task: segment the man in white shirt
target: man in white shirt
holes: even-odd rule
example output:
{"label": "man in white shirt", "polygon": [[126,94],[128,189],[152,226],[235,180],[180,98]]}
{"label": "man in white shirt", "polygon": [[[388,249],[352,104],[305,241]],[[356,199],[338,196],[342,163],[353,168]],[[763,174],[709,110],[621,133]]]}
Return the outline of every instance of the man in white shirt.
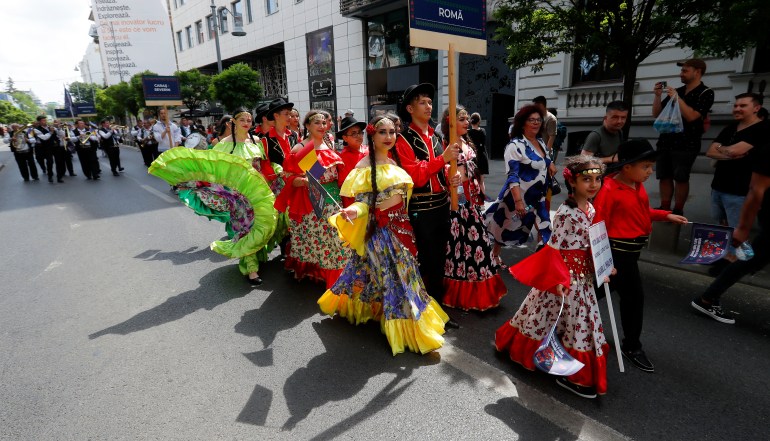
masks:
{"label": "man in white shirt", "polygon": [[158,144],[158,151],[161,153],[180,144],[182,140],[182,135],[178,126],[169,120],[168,115],[168,109],[162,108],[159,112],[159,120],[153,127],[153,135]]}
{"label": "man in white shirt", "polygon": [[182,117],[180,122],[181,122],[180,130],[181,134],[181,143],[184,143],[187,139],[187,138],[192,132],[192,128],[190,125],[190,119],[183,117]]}
{"label": "man in white shirt", "polygon": [[54,128],[48,127],[46,117],[42,115],[37,117],[37,125],[34,129],[34,134],[37,141],[35,148],[36,154],[39,162],[41,157],[45,162],[45,172],[47,173],[49,182],[53,183],[53,170],[55,161],[57,182],[63,183],[63,177],[65,173],[65,167],[62,155],[58,155],[57,152],[59,141]]}
{"label": "man in white shirt", "polygon": [[113,176],[119,176],[118,172],[124,170],[120,163],[119,140],[118,142],[119,133],[111,128],[109,120],[105,119],[101,121],[101,126],[97,132],[99,137],[102,148],[109,158],[110,166]]}
{"label": "man in white shirt", "polygon": [[139,146],[145,166],[149,167],[154,160],[158,155],[158,144],[153,134],[153,120],[145,120],[138,130],[135,131],[134,135]]}

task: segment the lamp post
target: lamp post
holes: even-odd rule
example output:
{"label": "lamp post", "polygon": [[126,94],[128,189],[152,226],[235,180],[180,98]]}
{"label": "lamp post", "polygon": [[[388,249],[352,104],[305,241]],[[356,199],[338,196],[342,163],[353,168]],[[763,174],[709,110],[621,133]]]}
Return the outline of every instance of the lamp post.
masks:
{"label": "lamp post", "polygon": [[[211,5],[210,5],[212,16],[212,22],[211,24],[214,31],[217,61],[218,74],[223,71],[219,39],[219,32],[220,28],[219,21],[220,17],[217,11],[217,8],[213,0],[211,0]],[[237,14],[231,11],[226,7],[222,7],[220,10],[223,14],[228,13],[233,16],[233,30],[232,35],[238,37],[245,36],[246,34],[242,27],[242,14]]]}

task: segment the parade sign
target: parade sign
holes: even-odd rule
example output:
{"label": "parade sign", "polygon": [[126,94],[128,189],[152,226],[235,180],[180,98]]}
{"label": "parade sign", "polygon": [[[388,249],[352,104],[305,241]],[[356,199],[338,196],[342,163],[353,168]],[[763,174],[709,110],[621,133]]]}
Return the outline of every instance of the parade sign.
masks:
{"label": "parade sign", "polygon": [[410,0],[409,5],[410,31],[410,42],[412,46],[442,50],[447,50],[449,44],[453,43],[455,51],[480,55],[486,55],[487,49],[486,24],[486,0],[477,0],[460,2],[451,0]]}
{"label": "parade sign", "polygon": [[94,104],[92,103],[82,102],[84,103],[75,103],[73,107],[74,107],[74,111],[76,116],[97,116],[97,112]]}
{"label": "parade sign", "polygon": [[127,81],[135,74],[148,70],[161,75],[169,75],[177,70],[171,24],[166,0],[91,0],[92,14],[101,49],[100,53],[105,77],[110,86],[123,81]]}
{"label": "parade sign", "polygon": [[142,76],[142,83],[145,101],[145,105],[150,106],[174,106],[183,104],[181,97],[179,78],[172,76]]}
{"label": "parade sign", "polygon": [[612,257],[611,249],[607,234],[606,227],[603,221],[593,225],[589,229],[589,235],[591,246],[591,250],[596,277],[597,287],[601,287],[604,282],[604,278],[610,276],[614,265]]}
{"label": "parade sign", "polygon": [[54,109],[56,119],[60,119],[71,118],[73,117],[70,113],[69,109]]}
{"label": "parade sign", "polygon": [[591,250],[596,279],[596,286],[600,288],[603,284],[606,298],[611,327],[614,338],[616,353],[620,372],[624,372],[624,364],[621,355],[621,349],[609,285],[604,282],[605,277],[609,277],[612,273],[614,266],[610,244],[605,224],[602,221],[589,227],[589,237],[591,245]]}
{"label": "parade sign", "polygon": [[733,227],[694,223],[693,222],[691,238],[691,247],[687,256],[679,262],[682,264],[710,264],[723,258],[727,253],[728,247],[732,239]]}

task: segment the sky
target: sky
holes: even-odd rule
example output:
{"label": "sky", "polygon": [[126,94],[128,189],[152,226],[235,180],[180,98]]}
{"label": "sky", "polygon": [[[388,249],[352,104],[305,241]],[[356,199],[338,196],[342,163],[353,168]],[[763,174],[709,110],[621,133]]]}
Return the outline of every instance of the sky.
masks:
{"label": "sky", "polygon": [[15,1],[1,0],[4,7],[3,22],[3,49],[0,53],[0,90],[5,90],[9,75],[13,80],[18,90],[32,90],[43,104],[51,101],[63,103],[63,94],[64,84],[82,80],[80,73],[74,70],[83,57],[91,38],[87,35],[92,22],[88,20],[91,4],[90,0],[36,0],[31,3]]}

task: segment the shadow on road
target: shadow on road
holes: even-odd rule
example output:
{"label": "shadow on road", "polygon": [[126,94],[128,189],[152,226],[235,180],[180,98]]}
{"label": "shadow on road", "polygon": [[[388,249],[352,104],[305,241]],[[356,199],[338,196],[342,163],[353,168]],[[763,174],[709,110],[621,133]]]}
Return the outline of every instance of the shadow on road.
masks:
{"label": "shadow on road", "polygon": [[508,426],[512,431],[518,435],[518,441],[541,440],[556,440],[565,441],[578,439],[576,436],[561,428],[534,412],[524,407],[513,397],[499,399],[495,404],[486,405],[484,409],[487,414],[499,419]]}
{"label": "shadow on road", "polygon": [[225,261],[230,259],[211,250],[207,247],[205,248],[191,247],[185,250],[165,252],[157,249],[149,249],[133,257],[147,261],[169,261],[175,265],[182,265],[198,261],[207,260],[216,263]]}
{"label": "shadow on road", "polygon": [[199,288],[181,293],[150,309],[139,313],[123,322],[109,327],[89,335],[89,339],[94,339],[109,334],[126,335],[131,333],[148,329],[178,320],[200,309],[210,310],[231,300],[242,297],[251,292],[251,288],[244,283],[236,265],[231,265],[215,269],[201,278]]}

